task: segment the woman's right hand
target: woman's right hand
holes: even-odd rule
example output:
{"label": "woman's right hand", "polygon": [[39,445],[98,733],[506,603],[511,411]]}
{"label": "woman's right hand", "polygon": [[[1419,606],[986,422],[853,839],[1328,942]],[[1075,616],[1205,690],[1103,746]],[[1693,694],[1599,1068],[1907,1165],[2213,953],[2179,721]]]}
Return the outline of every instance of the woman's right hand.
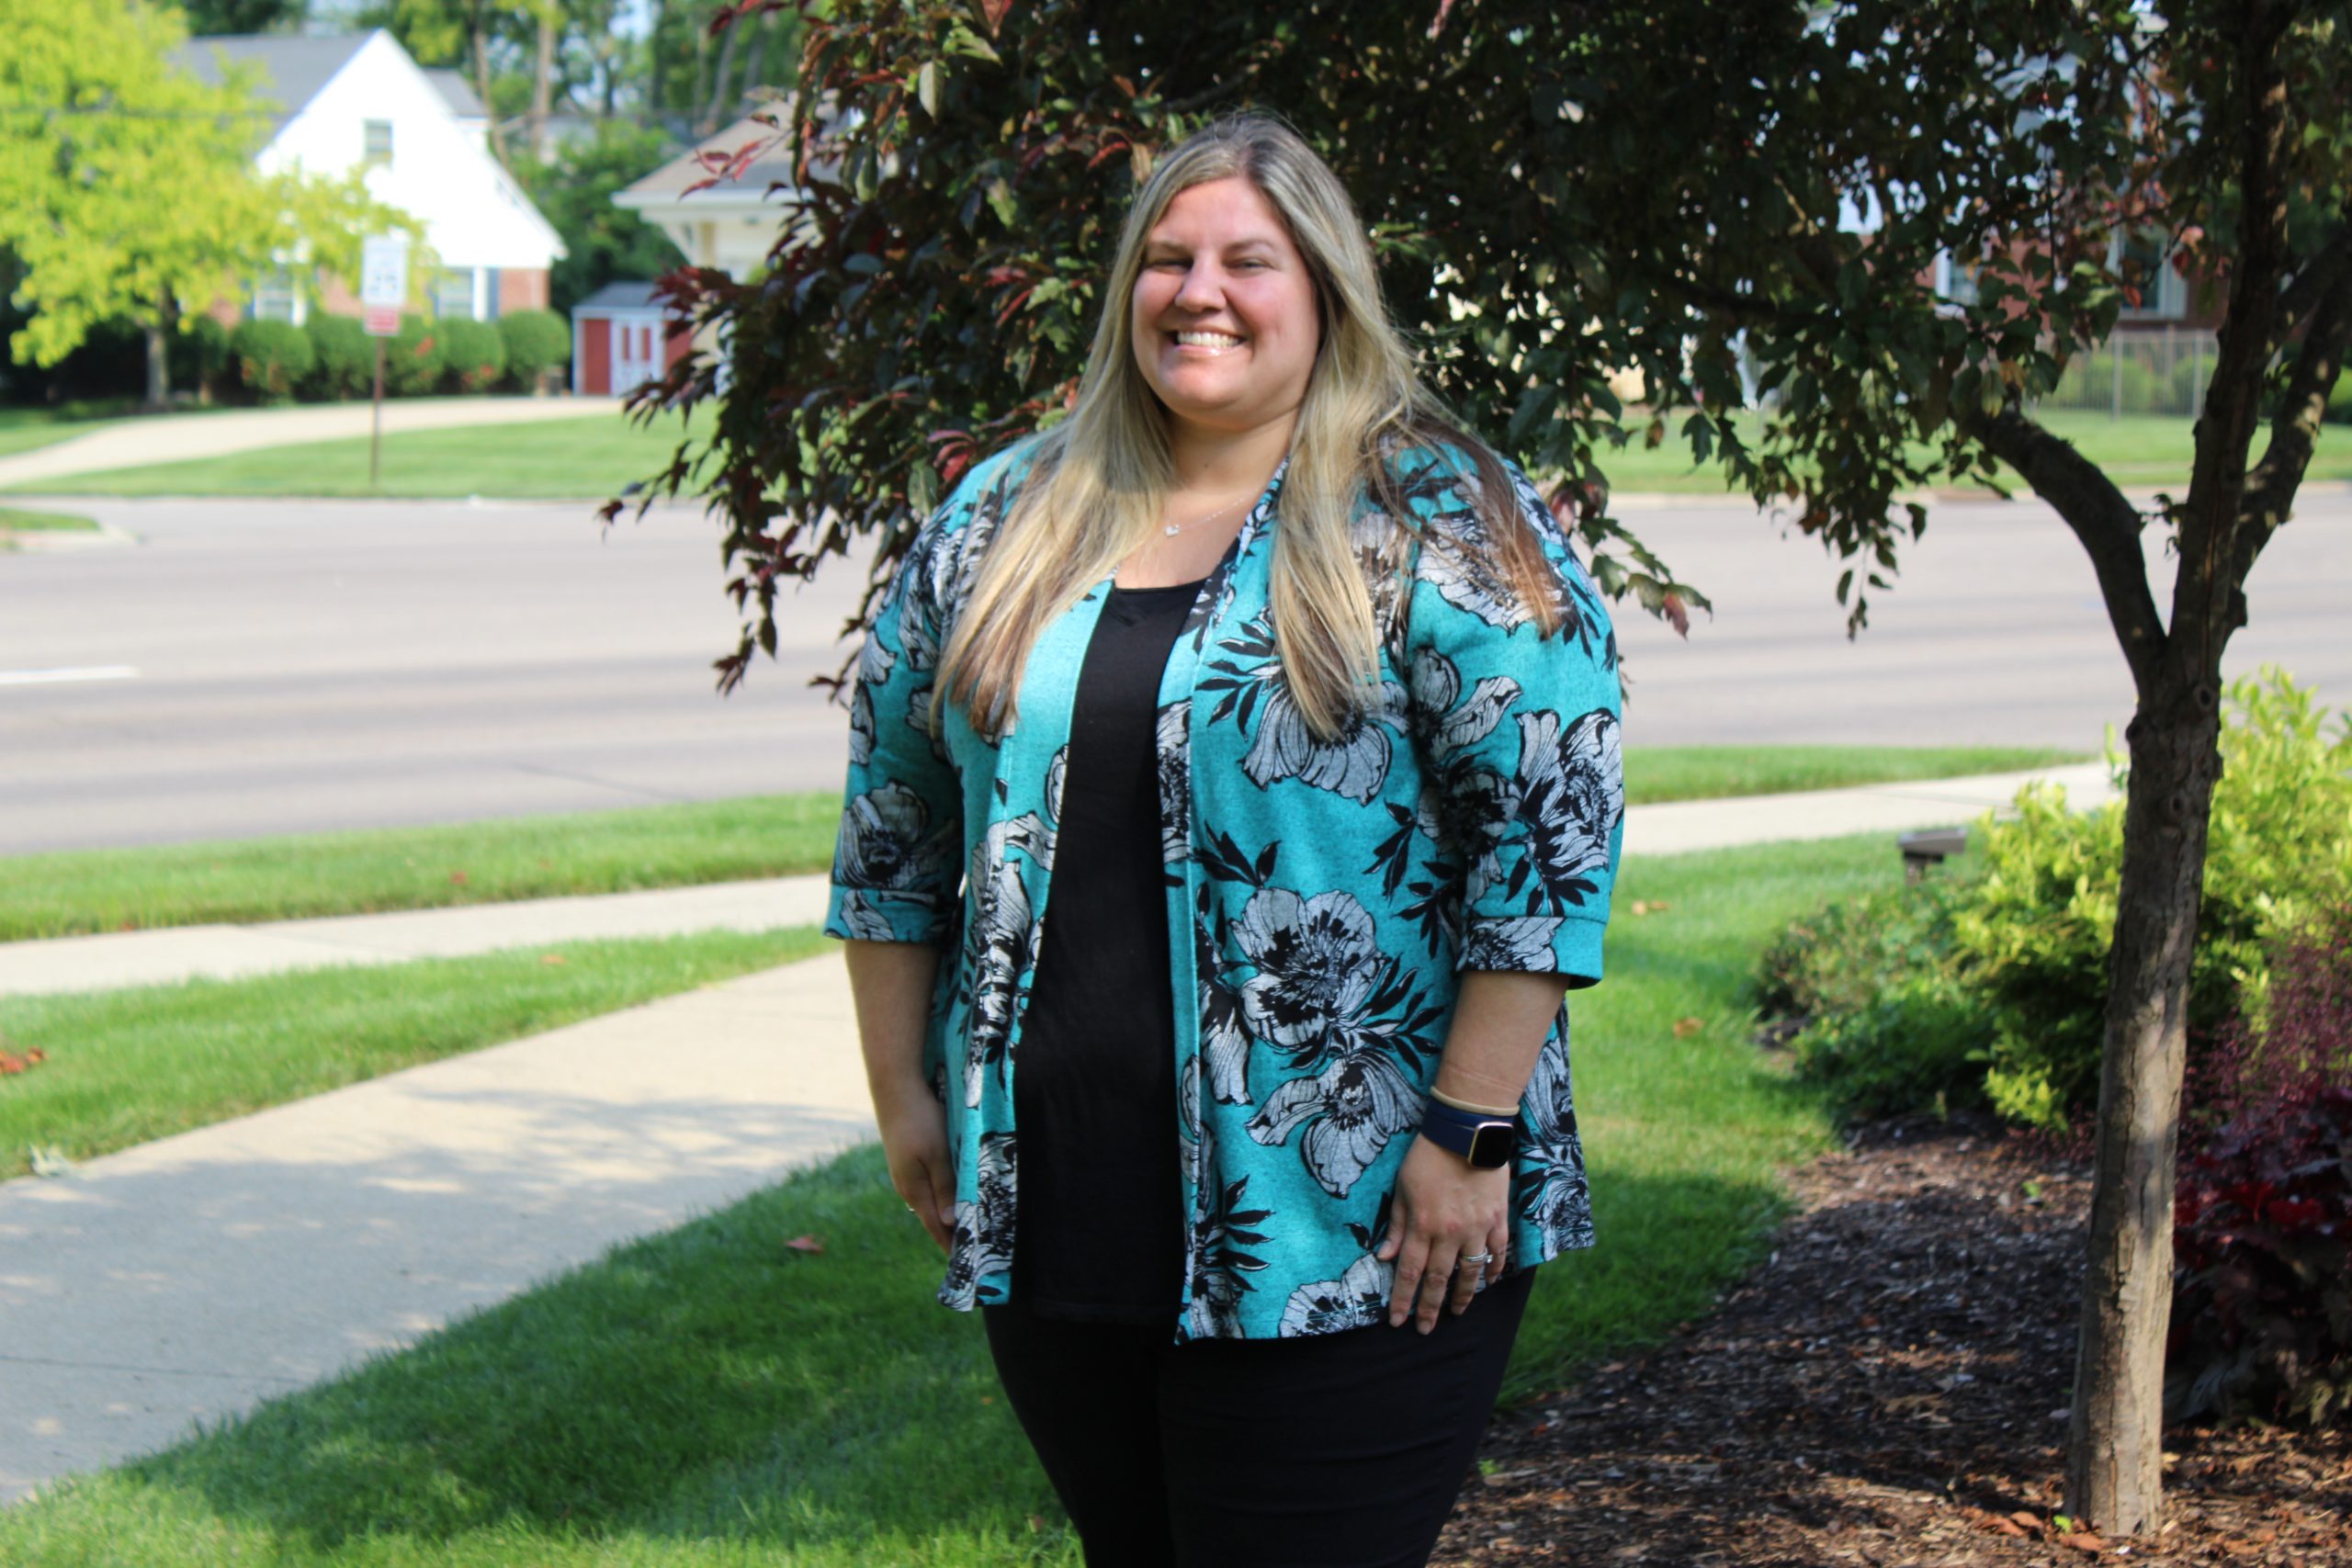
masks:
{"label": "woman's right hand", "polygon": [[947,1250],[954,1228],[955,1173],[948,1151],[945,1108],[924,1084],[895,1098],[892,1106],[876,1108],[886,1158],[894,1188],[939,1247]]}

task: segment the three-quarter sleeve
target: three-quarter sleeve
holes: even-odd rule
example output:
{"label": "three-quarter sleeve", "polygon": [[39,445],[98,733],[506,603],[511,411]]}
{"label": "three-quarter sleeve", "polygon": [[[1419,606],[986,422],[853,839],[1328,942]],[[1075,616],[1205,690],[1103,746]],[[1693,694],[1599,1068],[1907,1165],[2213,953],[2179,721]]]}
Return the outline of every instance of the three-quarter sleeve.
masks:
{"label": "three-quarter sleeve", "polygon": [[944,632],[937,558],[955,544],[944,526],[956,501],[952,500],[918,535],[897,570],[859,657],[851,703],[849,770],[832,871],[826,933],[842,938],[940,944],[951,940],[960,889],[963,802],[959,779],[930,713]]}
{"label": "three-quarter sleeve", "polygon": [[1554,569],[1562,625],[1547,637],[1492,563],[1476,512],[1453,509],[1424,520],[1413,573],[1407,648],[1409,720],[1424,764],[1431,829],[1462,877],[1457,969],[1563,973],[1573,987],[1591,985],[1601,976],[1601,939],[1622,844],[1623,807],[1617,648],[1602,600],[1531,483],[1512,468],[1521,507]]}

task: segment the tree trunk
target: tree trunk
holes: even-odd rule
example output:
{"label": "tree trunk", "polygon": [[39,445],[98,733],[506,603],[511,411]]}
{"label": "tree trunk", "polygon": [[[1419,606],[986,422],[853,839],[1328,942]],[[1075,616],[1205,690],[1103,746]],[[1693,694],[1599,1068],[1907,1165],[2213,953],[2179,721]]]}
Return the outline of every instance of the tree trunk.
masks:
{"label": "tree trunk", "polygon": [[763,12],[758,18],[758,32],[752,53],[743,73],[741,92],[747,93],[763,85],[767,58],[775,28],[775,14]]}
{"label": "tree trunk", "polygon": [[667,74],[664,32],[667,17],[667,0],[652,0],[650,26],[648,30],[648,69],[647,105],[649,113],[653,122],[665,123],[666,104],[664,96]]}
{"label": "tree trunk", "polygon": [[740,41],[744,29],[740,17],[729,23],[725,40],[718,53],[704,109],[695,126],[695,136],[707,137],[718,128],[723,111],[733,101],[728,90]]}
{"label": "tree trunk", "polygon": [[511,172],[512,166],[502,126],[492,96],[490,62],[488,52],[488,25],[484,4],[478,0],[473,8],[471,45],[477,92],[484,109],[490,150],[500,165]]}
{"label": "tree trunk", "polygon": [[2170,659],[2127,730],[2130,761],[2122,869],[2109,979],[2098,1127],[2096,1179],[2069,1432],[2068,1510],[2106,1534],[2153,1533],[2160,1525],[2162,1391],[2172,1281],[2175,1165],[2185,1055],[2188,985],[2199,912],[2211,795],[2220,770],[2218,669],[2181,670]]}
{"label": "tree trunk", "polygon": [[552,3],[542,5],[538,11],[533,94],[528,126],[530,153],[536,162],[543,164],[549,161],[550,150],[548,141],[548,124],[551,111],[552,82],[557,30]]}
{"label": "tree trunk", "polygon": [[177,315],[176,302],[167,290],[158,302],[156,311],[145,323],[146,369],[144,408],[150,412],[162,412],[168,409],[170,399],[169,364],[169,335],[175,323]]}

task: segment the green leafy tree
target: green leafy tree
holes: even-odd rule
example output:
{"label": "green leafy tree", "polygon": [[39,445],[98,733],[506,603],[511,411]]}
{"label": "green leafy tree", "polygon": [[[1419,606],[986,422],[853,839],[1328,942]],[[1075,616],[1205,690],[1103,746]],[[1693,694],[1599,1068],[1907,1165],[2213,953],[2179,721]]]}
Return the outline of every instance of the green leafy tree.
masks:
{"label": "green leafy tree", "polygon": [[[763,280],[673,273],[673,301],[731,356],[693,355],[639,401],[720,403],[708,447],[690,442],[643,497],[701,487],[720,516],[745,633],[719,667],[725,687],[773,640],[775,586],[878,532],[877,575],[976,454],[1057,417],[1075,384],[1124,201],[1152,156],[1211,112],[1255,104],[1284,112],[1341,172],[1384,253],[1385,286],[1434,384],[1475,426],[1549,479],[1603,587],[1679,624],[1706,603],[1608,512],[1606,470],[1623,443],[1675,440],[1850,564],[1838,589],[1853,631],[1928,517],[1905,493],[2009,463],[2060,515],[2089,554],[2138,696],[2104,1038],[2097,1190],[2069,1441],[2068,1513],[2128,1534],[2158,1522],[2160,1407],[2184,1010],[2214,778],[2222,649],[2247,616],[2246,574],[2290,511],[2352,329],[2352,7],[2312,0],[1642,0],[1349,6],[1336,0],[1115,8],[1073,0],[843,0],[808,11],[799,106],[785,133],[815,176]],[[2144,236],[2193,279],[2219,279],[2225,310],[2184,483],[2146,509],[2034,417],[2037,400],[2147,286]],[[1945,257],[1975,265],[1972,296],[1945,299],[1934,285]],[[1640,371],[1646,401],[1621,406],[1610,374]],[[2149,591],[2150,549],[2173,579],[2168,615]]]}
{"label": "green leafy tree", "polygon": [[560,314],[604,284],[621,279],[653,279],[684,260],[672,241],[636,213],[612,205],[611,195],[676,156],[680,147],[662,132],[622,120],[599,123],[593,137],[563,146],[548,164],[526,164],[517,174],[528,195],[562,236],[567,254],[554,264],[550,277],[550,304]]}
{"label": "green leafy tree", "polygon": [[30,317],[10,341],[17,360],[50,367],[70,353],[98,323],[119,317],[135,321],[147,338],[148,403],[161,407],[169,396],[168,340],[186,310],[242,294],[254,277],[289,264],[299,280],[317,267],[356,276],[361,235],[375,229],[416,230],[412,220],[369,199],[356,175],[340,180],[255,172],[251,162],[270,120],[255,110],[243,83],[212,88],[172,69],[166,58],[181,39],[179,14],[132,0],[16,0],[0,43],[0,238],[17,256],[17,299]]}

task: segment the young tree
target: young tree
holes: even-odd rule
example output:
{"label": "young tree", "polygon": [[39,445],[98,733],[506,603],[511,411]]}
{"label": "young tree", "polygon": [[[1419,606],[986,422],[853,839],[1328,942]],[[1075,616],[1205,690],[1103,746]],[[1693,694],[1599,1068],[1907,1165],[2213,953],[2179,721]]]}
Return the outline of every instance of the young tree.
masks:
{"label": "young tree", "polygon": [[[786,128],[807,196],[764,279],[741,287],[708,271],[671,275],[677,306],[724,333],[731,360],[689,359],[642,401],[720,400],[708,450],[686,449],[644,496],[700,484],[721,514],[744,636],[718,667],[726,688],[774,638],[775,589],[870,530],[884,536],[877,583],[922,516],[978,452],[1058,416],[1074,384],[1123,201],[1154,153],[1212,111],[1255,104],[1285,112],[1343,174],[1381,244],[1390,300],[1439,389],[1484,433],[1554,479],[1603,586],[1677,622],[1706,602],[1607,513],[1607,457],[1623,441],[1679,439],[1852,564],[1838,587],[1853,631],[1928,515],[1905,491],[2010,463],[2083,541],[2135,685],[2125,861],[2111,964],[2094,1215],[2069,1440],[2068,1510],[2121,1534],[2154,1529],[2184,1003],[2214,775],[2222,654],[2247,615],[2246,574],[2291,509],[2352,326],[2352,7],[2339,0],[1604,0],[1360,6],[1331,0],[1127,8],[1066,0],[840,0],[808,9],[797,115]],[[2185,488],[2145,513],[2033,413],[2070,357],[2106,337],[2139,279],[2117,257],[2144,233],[2228,300]],[[1944,299],[1932,283],[1945,256],[1978,265],[1973,299]],[[2169,615],[2147,592],[2147,548],[2162,540],[2173,555]],[[1621,409],[1607,375],[1640,369],[1648,405]],[[1744,354],[1765,400],[1744,426]]]}
{"label": "young tree", "polygon": [[318,267],[356,276],[361,234],[408,220],[371,201],[357,181],[255,173],[251,161],[269,125],[240,84],[210,88],[171,68],[167,56],[180,40],[178,14],[133,0],[17,0],[7,28],[0,29],[0,106],[9,134],[0,138],[0,243],[15,252],[22,270],[17,295],[31,317],[11,341],[17,360],[53,366],[100,321],[121,316],[138,321],[147,338],[147,403],[160,408],[169,399],[167,344],[184,311],[243,293],[254,277],[299,257],[298,274]]}

